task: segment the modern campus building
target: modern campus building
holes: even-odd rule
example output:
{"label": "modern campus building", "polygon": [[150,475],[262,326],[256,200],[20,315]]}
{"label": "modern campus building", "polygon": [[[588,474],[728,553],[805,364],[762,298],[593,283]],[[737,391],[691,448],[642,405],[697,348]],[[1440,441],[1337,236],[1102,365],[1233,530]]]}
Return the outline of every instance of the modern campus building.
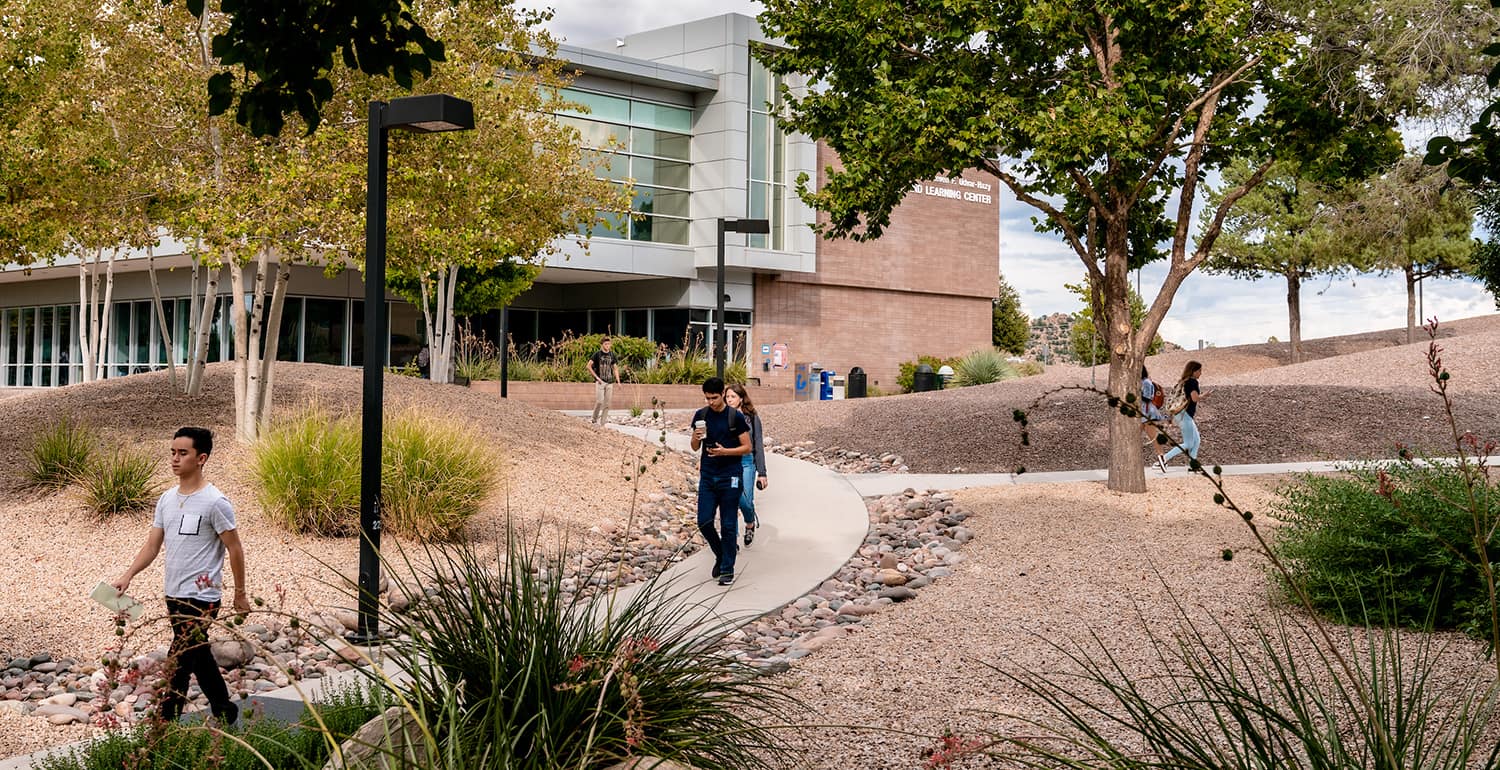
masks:
{"label": "modern campus building", "polygon": [[[791,387],[794,363],[814,363],[841,372],[858,365],[883,389],[893,390],[898,363],[923,354],[956,355],[990,344],[990,306],[998,282],[998,197],[993,180],[977,175],[930,181],[913,188],[879,241],[823,241],[810,229],[816,214],[795,195],[795,180],[804,172],[821,183],[826,168],[839,162],[827,146],[780,130],[769,102],[776,98],[778,80],[751,56],[755,46],[769,44],[752,17],[725,15],[591,44],[562,46],[560,53],[579,73],[567,97],[590,107],[588,114],[561,114],[591,148],[613,145],[606,174],[635,181],[637,218],[621,217],[595,230],[587,252],[569,243],[542,271],[535,286],[514,302],[507,322],[517,344],[601,331],[653,338],[672,347],[709,339],[715,318],[717,218],[766,218],[772,223],[769,235],[728,235],[725,314],[732,354],[766,385]],[[0,270],[0,386],[48,386],[77,381],[78,260],[64,257],[51,266]],[[363,285],[355,269],[328,278],[319,266],[294,267],[278,353],[285,360],[355,365],[362,362]],[[116,264],[110,340],[113,376],[160,368],[167,363],[142,255],[133,253]],[[191,261],[172,243],[157,249],[158,274],[179,361],[186,359],[182,338],[193,306]],[[391,295],[390,361],[405,362],[421,347],[421,311]],[[227,355],[231,315],[221,310],[209,360]],[[498,334],[499,314],[473,319],[476,327]],[[228,281],[220,286],[220,304],[228,306]]]}

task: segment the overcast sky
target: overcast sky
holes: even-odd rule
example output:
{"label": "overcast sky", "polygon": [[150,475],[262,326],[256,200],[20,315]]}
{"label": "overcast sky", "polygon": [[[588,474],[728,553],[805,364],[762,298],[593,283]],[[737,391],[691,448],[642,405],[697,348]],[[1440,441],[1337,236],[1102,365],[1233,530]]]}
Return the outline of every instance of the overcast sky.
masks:
{"label": "overcast sky", "polygon": [[[1253,282],[1195,273],[1180,289],[1160,332],[1170,341],[1193,349],[1200,340],[1220,346],[1287,338],[1285,279],[1267,279]],[[1054,235],[1035,233],[1030,221],[1035,211],[1006,195],[1001,200],[1001,238],[999,260],[1002,275],[1019,291],[1025,309],[1031,316],[1079,310],[1079,302],[1062,285],[1081,281],[1084,269],[1078,258]],[[748,0],[567,0],[562,2],[521,1],[523,6],[555,8],[551,31],[567,42],[584,43],[730,12],[754,16],[762,10],[761,3]],[[1310,338],[1403,326],[1405,322],[1406,302],[1404,284],[1399,276],[1363,276],[1303,284],[1303,337]],[[1473,282],[1435,279],[1426,282],[1422,292],[1424,315],[1453,319],[1496,312],[1493,297]],[[1140,285],[1149,303],[1166,270],[1158,264],[1143,271]],[[1425,145],[1426,137],[1407,134],[1411,146]]]}

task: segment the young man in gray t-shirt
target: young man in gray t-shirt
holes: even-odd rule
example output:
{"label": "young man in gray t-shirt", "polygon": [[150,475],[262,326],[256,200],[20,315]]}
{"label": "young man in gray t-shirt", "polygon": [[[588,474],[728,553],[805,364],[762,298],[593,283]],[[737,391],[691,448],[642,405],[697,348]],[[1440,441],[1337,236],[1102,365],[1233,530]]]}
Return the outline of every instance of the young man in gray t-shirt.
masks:
{"label": "young man in gray t-shirt", "polygon": [[164,594],[173,637],[169,651],[170,678],[168,691],[161,697],[159,715],[163,721],[175,721],[181,713],[191,676],[196,676],[201,690],[208,697],[212,715],[224,726],[235,723],[239,708],[232,702],[226,684],[211,651],[207,633],[223,599],[223,567],[226,555],[234,576],[233,608],[240,615],[250,610],[246,587],[243,549],[236,528],[235,511],[223,493],[204,479],[203,469],[212,451],[213,434],[205,428],[184,427],[178,430],[171,444],[171,468],[180,483],[159,498],[149,536],[129,568],[111,584],[123,595],[134,577],[149,565],[164,547]]}

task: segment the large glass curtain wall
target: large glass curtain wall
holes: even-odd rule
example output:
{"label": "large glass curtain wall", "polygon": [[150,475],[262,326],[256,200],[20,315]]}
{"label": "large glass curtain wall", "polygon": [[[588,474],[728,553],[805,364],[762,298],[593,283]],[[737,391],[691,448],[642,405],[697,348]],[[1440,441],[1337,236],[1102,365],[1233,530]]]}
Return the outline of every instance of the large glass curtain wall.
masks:
{"label": "large glass curtain wall", "polygon": [[[78,338],[79,307],[72,305],[0,309],[0,387],[44,387],[82,381],[82,360]],[[339,298],[289,297],[283,309],[277,354],[278,360],[343,365],[362,365],[363,302]],[[106,360],[95,362],[105,376],[120,376],[162,369],[167,365],[167,349],[150,299],[113,302]],[[392,336],[387,359],[403,363],[415,356],[425,336],[420,311],[404,303],[391,303]],[[172,333],[171,359],[179,365],[186,362],[194,340],[190,339],[190,323],[201,309],[189,298],[165,299],[162,313]],[[227,361],[233,358],[233,326],[230,297],[220,296],[214,304],[206,357],[209,362]]]}
{"label": "large glass curtain wall", "polygon": [[749,218],[768,219],[771,225],[771,234],[748,235],[748,244],[753,247],[784,250],[786,222],[785,208],[787,194],[786,175],[786,138],[775,119],[781,108],[781,77],[770,72],[752,53],[750,59],[749,134],[748,163],[749,188],[748,212]]}
{"label": "large glass curtain wall", "polygon": [[630,180],[634,186],[632,209],[638,215],[633,217],[622,212],[608,213],[585,234],[598,237],[676,244],[687,244],[690,220],[690,154],[692,113],[691,109],[572,89],[563,89],[562,97],[587,109],[562,110],[556,119],[580,132],[582,143],[599,163],[596,170],[600,177],[619,182]]}

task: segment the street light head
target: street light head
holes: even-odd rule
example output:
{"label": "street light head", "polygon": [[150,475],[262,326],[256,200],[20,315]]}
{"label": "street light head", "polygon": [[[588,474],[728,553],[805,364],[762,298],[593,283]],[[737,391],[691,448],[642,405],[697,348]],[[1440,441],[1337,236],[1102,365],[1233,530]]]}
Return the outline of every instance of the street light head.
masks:
{"label": "street light head", "polygon": [[475,127],[472,102],[446,94],[431,94],[398,98],[391,100],[385,113],[384,128],[426,133],[469,130]]}
{"label": "street light head", "polygon": [[725,231],[748,234],[770,234],[770,229],[769,219],[724,219]]}

